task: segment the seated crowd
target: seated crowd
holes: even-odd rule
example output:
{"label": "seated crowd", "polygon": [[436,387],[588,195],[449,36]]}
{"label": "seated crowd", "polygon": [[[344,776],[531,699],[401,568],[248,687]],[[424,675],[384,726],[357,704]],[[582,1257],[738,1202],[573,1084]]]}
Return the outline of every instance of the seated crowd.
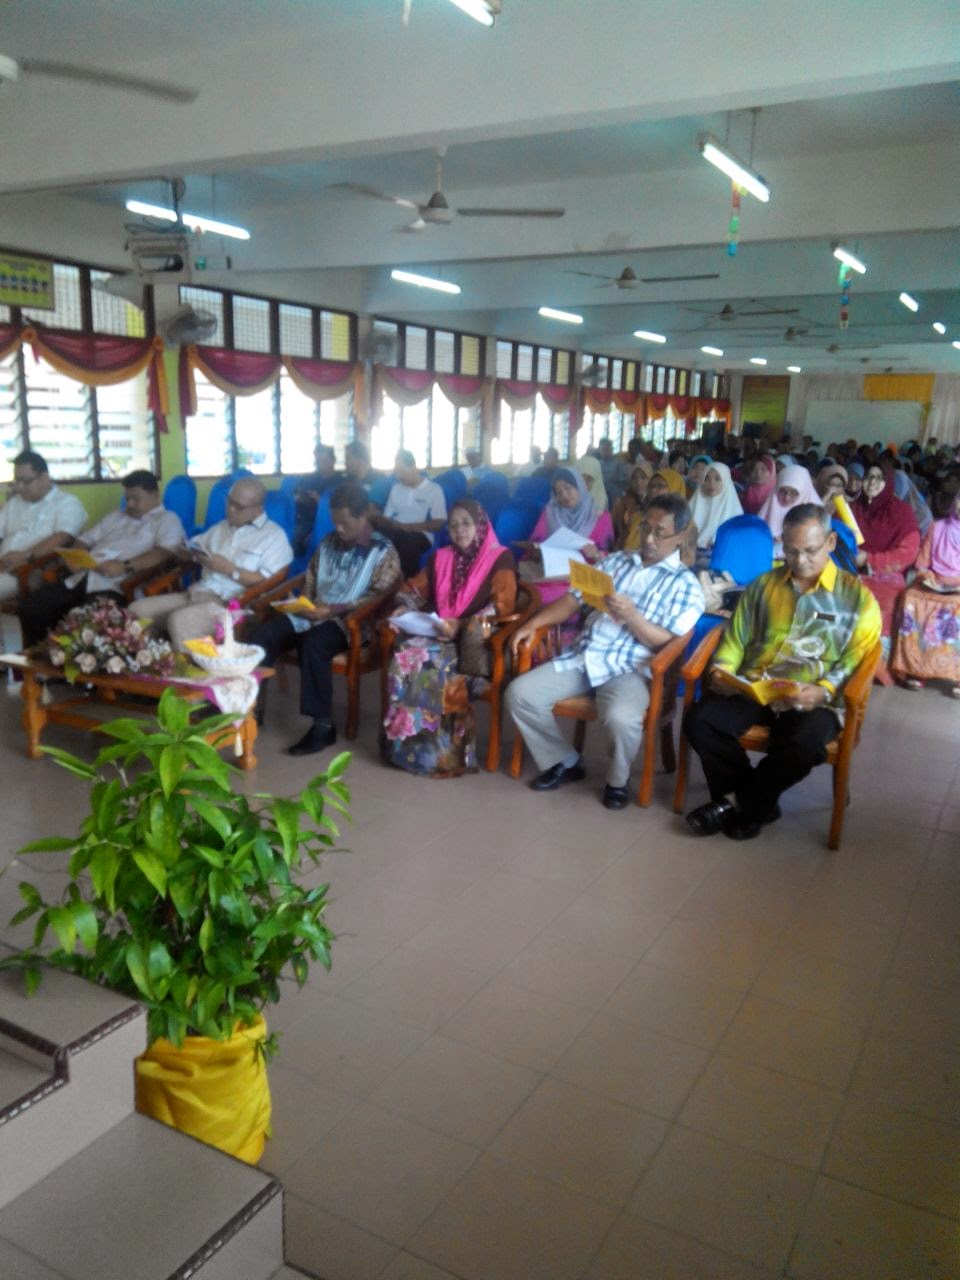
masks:
{"label": "seated crowd", "polygon": [[[8,617],[15,606],[24,648],[35,647],[71,608],[98,595],[112,596],[180,649],[212,631],[228,600],[282,581],[297,551],[310,554],[297,612],[256,609],[243,638],[264,648],[266,666],[295,649],[300,666],[300,709],[310,726],[288,750],[296,757],[322,751],[335,741],[332,665],[351,646],[347,617],[361,609],[363,646],[382,663],[381,751],[386,762],[415,774],[445,778],[477,768],[472,701],[491,694],[491,636],[501,636],[499,655],[510,665],[544,626],[555,638],[550,652],[507,684],[504,705],[537,764],[532,789],[547,792],[584,777],[584,763],[560,729],[552,708],[563,699],[590,694],[611,749],[601,802],[612,810],[626,807],[630,771],[640,748],[649,698],[649,662],[667,643],[719,622],[726,628],[684,732],[703,763],[711,799],[687,815],[692,831],[747,840],[780,816],[778,797],[823,761],[843,719],[843,685],[880,643],[876,680],[919,690],[927,679],[942,680],[960,698],[960,464],[953,448],[843,444],[821,452],[807,436],[798,447],[730,436],[712,455],[697,441],[663,452],[637,438],[619,459],[609,442],[566,464],[550,449],[520,470],[517,485],[539,486],[542,511],[521,540],[475,499],[499,479],[476,452],[468,455],[457,498],[420,470],[412,453],[399,451],[392,478],[375,473],[362,442],[349,444],[343,476],[328,445],[318,446],[315,471],[296,492],[296,525],[286,531],[266,515],[264,485],[252,476],[234,481],[224,519],[188,541],[178,517],[163,507],[157,477],[137,470],[122,480],[122,506],[90,527],[81,503],[54,485],[42,456],[27,452],[15,458],[12,493],[0,512],[0,599]],[[560,548],[609,576],[604,595],[590,606],[566,575],[546,574],[544,547]],[[754,724],[769,728],[769,751],[753,766],[738,740]],[[751,682],[790,681],[781,697],[764,705],[749,693]],[[86,567],[49,568],[66,548],[88,553]],[[311,543],[320,500],[328,504],[332,531]]]}

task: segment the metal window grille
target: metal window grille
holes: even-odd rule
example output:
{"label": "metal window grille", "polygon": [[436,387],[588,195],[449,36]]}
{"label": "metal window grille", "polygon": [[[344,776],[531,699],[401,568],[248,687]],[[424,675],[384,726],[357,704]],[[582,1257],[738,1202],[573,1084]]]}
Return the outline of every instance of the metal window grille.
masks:
{"label": "metal window grille", "polygon": [[234,423],[237,465],[248,469],[256,475],[271,475],[278,472],[276,414],[277,383],[269,387],[252,395],[236,397],[234,401]]}
{"label": "metal window grille", "polygon": [[351,360],[351,335],[350,316],[344,313],[321,310],[320,315],[320,354],[323,359],[346,361]]}
{"label": "metal window grille", "polygon": [[195,376],[197,396],[197,413],[185,419],[187,469],[188,475],[220,477],[234,469],[233,429],[233,404],[231,398],[197,372]]}
{"label": "metal window grille", "polygon": [[[188,305],[199,311],[204,311],[214,314],[217,320],[217,327],[207,340],[207,345],[222,347],[226,346],[225,309],[224,295],[221,291],[191,286],[181,285],[179,292],[181,305]],[[212,474],[199,472],[198,474]]]}
{"label": "metal window grille", "polygon": [[514,343],[498,341],[496,349],[496,376],[503,379],[513,379],[513,359]]}
{"label": "metal window grille", "polygon": [[560,385],[568,385],[571,379],[571,366],[570,353],[566,351],[558,351],[556,365],[556,383]]}
{"label": "metal window grille", "polygon": [[47,461],[51,475],[59,479],[97,479],[97,463],[94,436],[94,401],[91,389],[51,368],[43,361],[23,360],[21,352],[21,371],[26,392],[26,423],[30,448],[40,453]]}
{"label": "metal window grille", "polygon": [[53,267],[55,296],[55,306],[54,310],[22,309],[22,315],[25,320],[31,320],[49,328],[76,330],[82,329],[84,324],[83,313],[81,272],[79,267],[55,262]]}
{"label": "metal window grille", "polygon": [[529,381],[533,379],[533,350],[532,346],[526,345],[519,345],[517,348],[517,379],[520,381]]}
{"label": "metal window grille", "polygon": [[236,295],[232,298],[233,344],[235,349],[268,354],[271,350],[270,303],[264,299]]}
{"label": "metal window grille", "polygon": [[434,361],[433,365],[434,371],[441,373],[453,373],[455,369],[455,335],[451,332],[437,330],[434,335]]}
{"label": "metal window grille", "polygon": [[147,382],[145,374],[134,379],[111,386],[97,387],[94,392],[95,402],[101,479],[119,479],[134,469],[154,470],[156,466],[155,432],[153,418],[147,403]]}
{"label": "metal window grille", "polygon": [[479,376],[481,372],[481,359],[482,339],[471,335],[462,335],[460,353],[460,373],[473,376]]}
{"label": "metal window grille", "polygon": [[110,278],[112,273],[91,269],[90,273],[91,289],[91,309],[93,330],[97,333],[130,337],[144,337],[146,333],[146,317],[144,311],[126,300],[109,294],[93,286]]}
{"label": "metal window grille", "polygon": [[407,326],[405,332],[405,355],[404,364],[407,369],[422,370],[427,369],[427,332],[426,328]]}
{"label": "metal window grille", "polygon": [[537,353],[537,367],[536,380],[541,383],[550,383],[552,376],[552,357],[553,353],[550,348],[539,347]]}
{"label": "metal window grille", "polygon": [[280,353],[289,356],[310,358],[314,355],[313,342],[313,313],[311,308],[282,303],[279,306],[279,331]]}

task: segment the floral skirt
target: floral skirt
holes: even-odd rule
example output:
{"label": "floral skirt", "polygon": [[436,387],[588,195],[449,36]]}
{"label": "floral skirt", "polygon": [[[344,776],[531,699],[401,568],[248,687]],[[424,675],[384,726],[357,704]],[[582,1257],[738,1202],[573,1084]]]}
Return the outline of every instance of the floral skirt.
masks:
{"label": "floral skirt", "polygon": [[890,665],[897,675],[923,679],[943,679],[960,684],[960,596],[946,596],[912,587],[903,596],[900,623]]}
{"label": "floral skirt", "polygon": [[477,770],[475,719],[469,702],[467,679],[457,671],[457,646],[453,642],[412,637],[400,644],[394,652],[387,675],[388,708],[383,725],[382,754],[388,763],[420,776],[449,777]]}

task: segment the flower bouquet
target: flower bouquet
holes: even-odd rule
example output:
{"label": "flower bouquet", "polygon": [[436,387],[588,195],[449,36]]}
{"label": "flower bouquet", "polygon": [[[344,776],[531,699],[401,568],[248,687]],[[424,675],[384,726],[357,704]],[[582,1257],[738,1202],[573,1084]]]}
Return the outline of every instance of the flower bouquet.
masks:
{"label": "flower bouquet", "polygon": [[122,675],[131,673],[168,676],[174,672],[175,656],[168,642],[149,635],[149,628],[109,598],[100,598],[71,610],[51,631],[42,646],[43,654],[54,667],[61,668],[67,680],[71,682],[82,676],[97,674]]}

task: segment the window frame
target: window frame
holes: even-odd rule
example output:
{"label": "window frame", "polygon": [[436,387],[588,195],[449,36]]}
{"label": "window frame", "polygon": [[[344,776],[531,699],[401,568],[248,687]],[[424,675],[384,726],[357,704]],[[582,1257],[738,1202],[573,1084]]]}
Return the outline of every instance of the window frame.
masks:
{"label": "window frame", "polygon": [[439,376],[462,376],[462,338],[474,338],[480,343],[478,365],[479,373],[464,376],[485,376],[487,345],[488,335],[446,326],[427,325],[413,321],[400,320],[393,317],[379,314],[371,314],[370,319],[371,325],[395,326],[397,345],[397,359],[395,367],[405,369],[409,367],[406,362],[406,336],[408,328],[426,331],[426,359],[424,372],[439,373],[436,369],[436,333],[452,334],[454,341],[454,371],[440,371]]}

